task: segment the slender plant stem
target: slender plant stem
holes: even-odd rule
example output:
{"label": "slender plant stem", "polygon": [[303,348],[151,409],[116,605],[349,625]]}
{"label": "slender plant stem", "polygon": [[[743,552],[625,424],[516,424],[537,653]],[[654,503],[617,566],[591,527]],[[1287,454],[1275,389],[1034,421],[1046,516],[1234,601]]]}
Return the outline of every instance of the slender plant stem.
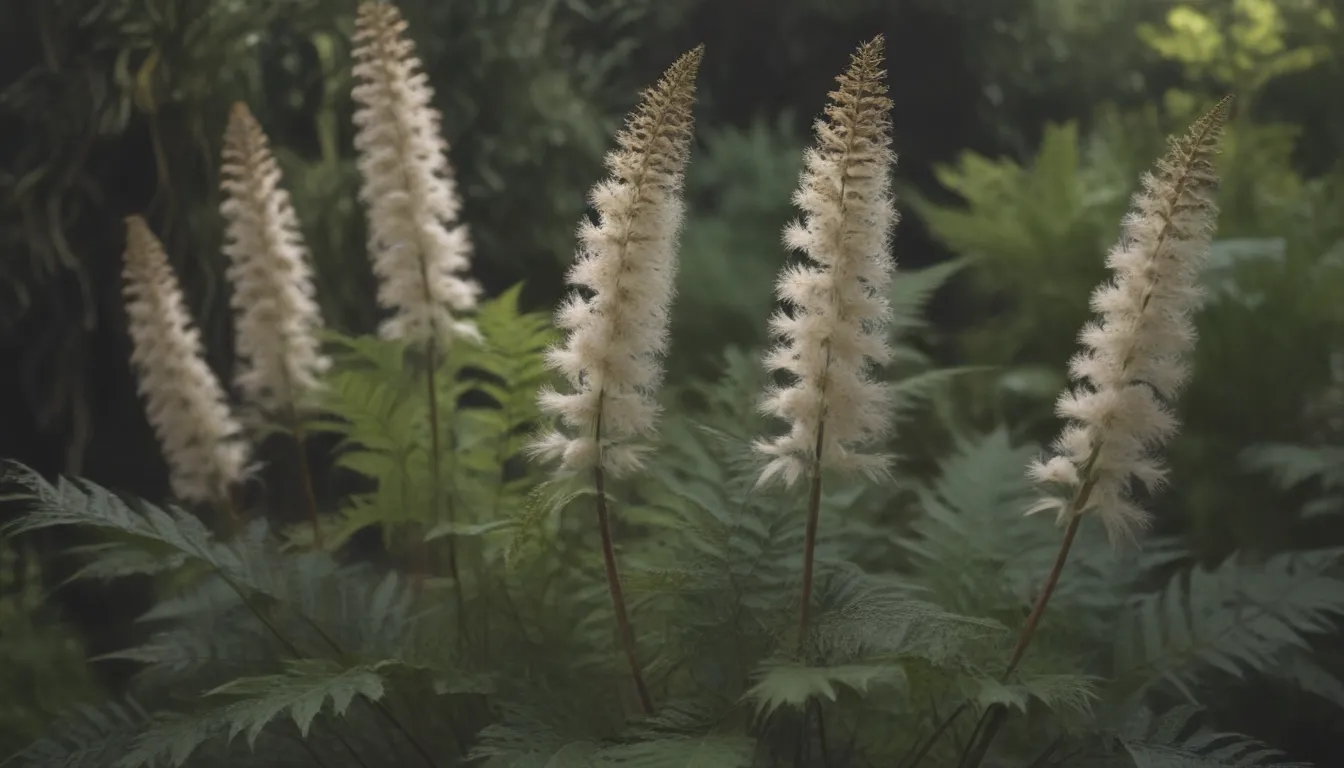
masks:
{"label": "slender plant stem", "polygon": [[960,715],[969,709],[969,702],[962,702],[949,716],[938,724],[927,740],[920,744],[918,750],[913,756],[908,764],[909,768],[915,768],[927,756],[943,733],[953,726]]}
{"label": "slender plant stem", "polygon": [[[1006,680],[1015,672],[1036,632],[1049,601],[1059,581],[1081,523],[1082,516],[1079,512],[1091,492],[1091,485],[1086,485],[1070,507],[1071,518],[1049,575],[1032,608],[1020,632],[1002,679]],[[1007,717],[1007,708],[996,704],[991,708],[983,733],[969,754],[968,768],[978,768],[986,755],[991,744]]]}
{"label": "slender plant stem", "polygon": [[819,524],[822,478],[821,456],[824,438],[825,426],[824,420],[818,427],[814,456],[805,535],[798,645],[800,653],[806,648],[809,628],[814,574],[815,549]]}
{"label": "slender plant stem", "polygon": [[308,754],[313,761],[321,768],[328,768],[327,764],[320,756],[308,741],[301,736],[297,740],[300,745]]}
{"label": "slender plant stem", "polygon": [[306,449],[306,432],[303,427],[301,419],[296,410],[291,410],[291,433],[292,441],[298,463],[300,484],[304,497],[306,511],[312,528],[315,548],[319,550],[325,549],[321,530],[315,491]]}
{"label": "slender plant stem", "polygon": [[1015,672],[1035,634],[1048,603],[1059,582],[1081,523],[1082,515],[1075,513],[1068,525],[1050,573],[1026,621],[1021,630],[1003,677],[1007,679]]}
{"label": "slender plant stem", "polygon": [[[263,625],[285,648],[290,654],[297,659],[303,658],[296,645],[283,635],[266,614],[253,603],[238,584],[220,569],[215,569],[219,576],[249,610]],[[356,762],[363,768],[370,768],[364,760],[338,729],[331,727],[332,734],[345,748]]]}
{"label": "slender plant stem", "polygon": [[[442,457],[440,434],[441,427],[437,387],[437,376],[438,362],[436,341],[430,341],[427,347],[427,391],[431,438],[431,500],[433,512],[436,518],[441,508],[442,494],[440,472]],[[459,576],[455,533],[450,532],[446,539],[449,574],[452,580],[457,614],[455,623],[457,627],[456,639],[458,652],[462,651],[465,620],[465,604],[462,584]],[[424,576],[426,551],[425,543],[422,538],[416,542],[414,559],[417,579],[422,580]],[[454,523],[454,511],[451,503],[448,507],[448,522],[451,527]]]}
{"label": "slender plant stem", "polygon": [[818,742],[818,747],[824,768],[830,768],[831,764],[829,752],[827,735],[822,704],[818,699],[814,697],[809,701],[810,707],[814,712],[817,724]]}
{"label": "slender plant stem", "polygon": [[[435,765],[433,758],[406,727],[382,701],[370,700],[371,704],[377,709],[384,718],[404,735],[413,748],[431,766]],[[337,657],[344,657],[347,653],[336,640],[318,624],[308,616],[300,613],[300,617],[308,624]],[[460,748],[466,742],[454,726],[452,730]]]}
{"label": "slender plant stem", "polygon": [[[620,636],[631,674],[643,710],[646,715],[654,712],[654,706],[638,661],[634,636],[629,619],[615,555],[610,516],[606,502],[605,483],[599,448],[599,459],[594,468],[593,473],[596,495],[596,510],[606,578]],[[596,425],[596,437],[599,447],[601,442],[601,411],[600,407]]]}
{"label": "slender plant stem", "polygon": [[237,533],[243,526],[243,520],[238,510],[233,488],[227,488],[215,502],[215,507],[221,515],[221,524],[225,533],[230,537]]}

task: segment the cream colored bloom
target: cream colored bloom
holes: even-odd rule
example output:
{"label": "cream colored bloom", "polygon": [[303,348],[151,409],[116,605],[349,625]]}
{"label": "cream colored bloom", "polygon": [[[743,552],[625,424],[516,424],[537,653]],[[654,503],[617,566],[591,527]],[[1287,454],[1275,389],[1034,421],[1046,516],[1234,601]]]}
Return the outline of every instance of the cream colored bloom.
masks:
{"label": "cream colored bloom", "polygon": [[127,238],[124,271],[124,293],[129,329],[133,342],[132,365],[139,377],[138,391],[145,399],[148,419],[155,431],[168,464],[173,492],[182,501],[215,501],[228,498],[229,487],[244,476],[250,449],[239,437],[241,429],[230,413],[223,389],[205,361],[198,330],[192,326],[177,281],[161,245],[140,216],[126,218]]}
{"label": "cream colored bloom", "polygon": [[317,335],[323,325],[312,282],[312,275],[299,225],[287,192],[280,187],[281,173],[271,153],[267,137],[245,104],[234,105],[224,140],[222,182],[226,198],[220,209],[226,222],[224,252],[232,262],[226,274],[233,286],[232,305],[235,311],[237,363],[235,383],[247,399],[270,413],[298,414],[320,385],[320,376],[331,364],[321,353]]}
{"label": "cream colored bloom", "polygon": [[540,438],[531,446],[534,454],[547,459],[560,459],[563,471],[577,471],[599,465],[616,475],[639,468],[646,447],[638,441],[654,431],[658,412],[655,396],[661,377],[661,357],[667,346],[668,312],[673,295],[679,230],[683,218],[682,186],[693,126],[694,81],[704,49],[698,48],[677,59],[654,88],[648,90],[605,160],[612,176],[594,187],[589,197],[598,214],[597,224],[585,219],[579,227],[580,251],[567,279],[578,288],[557,312],[557,324],[569,333],[565,344],[548,352],[548,364],[566,377],[574,392],[565,395],[547,388],[538,398],[543,411],[559,415],[572,434],[555,431]]}
{"label": "cream colored bloom", "polygon": [[792,485],[816,460],[819,449],[821,466],[876,475],[886,471],[887,457],[863,453],[863,449],[886,434],[890,417],[888,387],[870,376],[870,365],[886,363],[891,355],[886,339],[889,308],[886,293],[895,266],[890,253],[891,233],[898,219],[890,189],[890,172],[896,160],[890,148],[890,108],[882,67],[883,39],[879,37],[861,47],[842,76],[824,118],[815,124],[816,144],[807,152],[800,187],[793,198],[805,217],[785,228],[785,244],[805,254],[810,262],[785,268],[778,281],[777,294],[792,309],[775,314],[770,327],[780,342],[765,358],[768,369],[789,373],[792,383],[769,391],[761,409],[789,423],[789,434],[757,442],[756,449],[770,459],[758,481],[763,484],[777,477]]}
{"label": "cream colored bloom", "polygon": [[1115,277],[1095,290],[1091,303],[1099,319],[1085,327],[1080,336],[1082,351],[1069,363],[1076,386],[1060,395],[1056,412],[1070,421],[1054,445],[1055,456],[1031,464],[1028,475],[1053,491],[1028,511],[1058,510],[1061,521],[1085,512],[1096,513],[1114,542],[1129,539],[1148,524],[1148,516],[1131,497],[1131,480],[1151,491],[1161,485],[1166,472],[1154,451],[1174,436],[1178,425],[1170,406],[1188,375],[1189,365],[1184,359],[1196,340],[1192,316],[1199,303],[1198,273],[1207,256],[1218,213],[1214,200],[1218,179],[1213,159],[1231,101],[1227,98],[1194,125],[1185,136],[1172,141],[1170,152],[1159,162],[1156,174],[1147,175],[1123,226],[1123,235],[1106,260]]}
{"label": "cream colored bloom", "polygon": [[447,155],[448,147],[440,132],[441,116],[431,105],[433,92],[414,52],[414,44],[403,35],[407,26],[396,7],[388,2],[363,1],[357,16],[353,98],[359,105],[354,117],[357,130],[354,142],[364,183],[359,194],[368,211],[370,257],[380,284],[377,297],[380,305],[394,312],[381,329],[386,338],[420,342],[435,340],[446,343],[457,337],[478,338],[476,327],[458,316],[475,308],[479,287],[461,274],[469,270],[471,246],[466,227],[457,222],[461,205]]}

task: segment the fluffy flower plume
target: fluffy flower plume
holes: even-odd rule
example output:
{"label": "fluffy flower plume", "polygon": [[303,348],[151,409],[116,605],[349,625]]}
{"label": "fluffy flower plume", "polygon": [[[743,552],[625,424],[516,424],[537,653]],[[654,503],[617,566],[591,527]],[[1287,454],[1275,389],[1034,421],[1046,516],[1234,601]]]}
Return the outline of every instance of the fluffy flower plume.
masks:
{"label": "fluffy flower plume", "polygon": [[567,280],[578,288],[557,311],[557,324],[568,332],[566,344],[548,352],[548,365],[566,377],[574,391],[568,395],[545,389],[538,399],[543,410],[560,416],[574,436],[557,431],[541,437],[531,446],[534,454],[546,459],[560,458],[563,471],[577,471],[598,465],[617,475],[638,468],[646,448],[636,442],[653,431],[658,413],[654,395],[661,378],[660,357],[666,349],[669,307],[674,293],[678,236],[683,215],[682,187],[693,127],[692,112],[695,78],[703,53],[703,46],[681,56],[654,87],[646,91],[605,161],[611,176],[591,189],[590,198],[600,221],[583,220],[578,230],[579,252]]}
{"label": "fluffy flower plume", "polygon": [[329,360],[321,355],[317,333],[323,327],[305,247],[288,193],[280,187],[281,173],[270,151],[268,139],[246,106],[238,102],[233,108],[224,138],[222,184],[226,198],[220,209],[226,222],[224,251],[231,261],[227,274],[233,288],[232,305],[236,312],[237,386],[247,399],[270,413],[298,413],[320,385],[320,376],[329,366]]}
{"label": "fluffy flower plume", "polygon": [[761,410],[790,424],[789,434],[756,443],[756,449],[770,459],[758,481],[763,484],[777,477],[792,485],[819,457],[823,467],[880,474],[886,469],[887,457],[860,453],[860,449],[886,433],[890,409],[886,386],[870,378],[869,366],[888,362],[890,352],[885,335],[889,308],[886,293],[895,266],[890,254],[891,233],[898,219],[890,189],[890,171],[896,160],[890,149],[890,108],[882,65],[884,39],[880,36],[858,48],[820,120],[815,124],[816,144],[806,152],[804,171],[794,201],[805,217],[784,229],[785,244],[805,254],[811,262],[785,268],[778,281],[777,294],[793,311],[780,311],[771,320],[772,333],[781,341],[765,357],[767,368],[791,374],[792,384],[769,390]]}
{"label": "fluffy flower plume", "polygon": [[182,501],[213,501],[227,498],[229,486],[244,476],[249,449],[238,437],[242,430],[230,413],[222,387],[204,360],[198,329],[191,326],[179,286],[162,246],[141,217],[128,217],[124,272],[124,295],[133,345],[132,364],[139,376],[138,392],[145,398],[148,419],[155,430],[169,466],[173,492]]}
{"label": "fluffy flower plume", "polygon": [[358,83],[351,94],[357,103],[355,145],[363,181],[360,196],[368,210],[370,255],[379,281],[378,302],[394,314],[381,327],[385,338],[419,342],[434,340],[445,343],[456,337],[477,338],[476,326],[457,317],[475,308],[479,287],[461,274],[470,268],[471,245],[466,228],[457,222],[460,202],[447,154],[448,147],[440,132],[441,116],[431,105],[433,92],[414,52],[414,44],[404,37],[406,23],[392,3],[368,1],[360,4],[356,25],[353,75]]}
{"label": "fluffy flower plume", "polygon": [[1070,362],[1070,374],[1076,385],[1058,398],[1057,413],[1069,422],[1055,443],[1054,456],[1031,464],[1029,476],[1054,491],[1034,505],[1028,513],[1058,510],[1061,522],[1088,511],[1097,514],[1114,543],[1131,538],[1149,522],[1146,514],[1130,497],[1131,480],[1151,491],[1160,486],[1166,472],[1155,452],[1177,432],[1177,421],[1170,407],[1190,371],[1183,357],[1193,346],[1196,334],[1191,318],[1201,299],[1197,282],[1215,227],[1217,209],[1213,198],[1218,184],[1214,159],[1230,103],[1230,96],[1192,126],[1185,136],[1172,140],[1168,154],[1158,164],[1156,173],[1147,175],[1123,224],[1123,235],[1106,260],[1115,277],[1095,290],[1090,304],[1099,317],[1080,332],[1081,352]]}

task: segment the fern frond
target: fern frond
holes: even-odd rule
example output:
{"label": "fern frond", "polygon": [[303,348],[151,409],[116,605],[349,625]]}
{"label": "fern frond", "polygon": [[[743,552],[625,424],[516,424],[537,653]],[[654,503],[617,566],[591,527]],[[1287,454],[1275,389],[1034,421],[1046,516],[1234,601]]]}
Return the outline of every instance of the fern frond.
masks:
{"label": "fern frond", "polygon": [[105,768],[126,751],[135,735],[150,720],[150,716],[133,698],[122,701],[109,701],[95,705],[79,705],[52,724],[49,735],[1,763],[6,768]]}
{"label": "fern frond", "polygon": [[800,711],[812,698],[824,698],[835,702],[840,687],[848,688],[861,694],[876,686],[903,688],[908,683],[903,670],[898,664],[847,664],[831,666],[809,666],[787,661],[766,662],[757,672],[755,683],[744,696],[754,704],[759,716],[767,716],[786,706]]}
{"label": "fern frond", "polygon": [[1164,680],[1191,697],[1188,687],[1215,669],[1239,678],[1272,670],[1290,651],[1310,647],[1311,637],[1337,629],[1337,619],[1344,615],[1344,581],[1331,573],[1344,559],[1344,549],[1281,553],[1261,563],[1250,563],[1235,555],[1212,571],[1196,568],[1177,575],[1160,591],[1134,598],[1121,618],[1116,635],[1116,677],[1141,691]]}
{"label": "fern frond", "polygon": [[1242,464],[1251,470],[1269,473],[1279,487],[1288,491],[1314,481],[1324,493],[1302,506],[1301,513],[1305,519],[1344,513],[1344,447],[1326,445],[1314,446],[1287,444],[1262,444],[1247,447],[1240,456]]}
{"label": "fern frond", "polygon": [[895,579],[866,574],[854,567],[830,568],[818,586],[819,611],[809,634],[809,646],[831,663],[864,659],[912,657],[942,663],[956,657],[968,644],[1000,639],[1006,635],[1007,628],[995,621],[953,614],[931,603],[912,598],[912,586]]}
{"label": "fern frond", "polygon": [[1179,707],[1159,715],[1143,710],[1129,723],[1120,738],[1120,743],[1133,760],[1134,768],[1311,768],[1307,764],[1283,761],[1284,754],[1256,740],[1240,734],[1218,732],[1196,725],[1195,718],[1201,710],[1193,707]]}
{"label": "fern frond", "polygon": [[[942,462],[940,474],[935,480],[915,485],[920,514],[911,525],[912,536],[901,537],[895,543],[909,555],[911,575],[934,596],[934,601],[948,610],[968,615],[995,618],[1006,623],[1016,623],[1038,588],[1042,575],[1048,572],[1058,546],[1058,533],[1021,515],[1035,496],[1022,470],[1037,450],[1031,445],[1015,446],[1004,428],[984,435],[956,437],[954,452]],[[1073,599],[1096,600],[1094,583],[1076,578],[1084,571],[1112,561],[1103,542],[1085,527],[1074,547],[1088,555],[1071,559],[1054,600],[1064,604]]]}

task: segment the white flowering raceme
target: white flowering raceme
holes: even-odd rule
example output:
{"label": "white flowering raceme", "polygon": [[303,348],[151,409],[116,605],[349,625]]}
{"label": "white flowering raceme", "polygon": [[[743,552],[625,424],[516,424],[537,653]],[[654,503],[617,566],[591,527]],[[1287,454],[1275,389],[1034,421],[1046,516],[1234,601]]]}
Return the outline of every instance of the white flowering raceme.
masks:
{"label": "white flowering raceme", "polygon": [[669,308],[674,291],[678,237],[683,214],[682,185],[691,137],[695,78],[704,49],[698,48],[681,56],[643,97],[605,161],[612,176],[594,187],[589,197],[598,214],[598,223],[585,220],[579,228],[580,251],[567,279],[589,295],[576,291],[557,312],[557,324],[569,333],[565,344],[548,352],[548,364],[566,377],[574,391],[568,395],[547,389],[538,398],[543,411],[559,415],[572,434],[557,431],[540,437],[531,447],[534,454],[547,459],[560,458],[562,471],[577,471],[599,465],[616,475],[638,468],[647,447],[637,441],[654,431],[658,410],[654,395],[661,378],[660,357],[666,349]]}
{"label": "white flowering raceme", "polygon": [[128,217],[124,272],[124,295],[133,350],[131,361],[139,379],[138,392],[145,398],[147,414],[169,466],[173,493],[183,501],[226,501],[231,485],[244,477],[249,453],[247,445],[238,437],[242,430],[231,414],[220,383],[205,362],[198,330],[191,325],[179,286],[162,246],[141,217]]}
{"label": "white flowering raceme", "polygon": [[354,141],[363,182],[360,197],[367,207],[370,256],[379,281],[378,302],[394,313],[381,328],[386,338],[418,342],[433,340],[445,343],[456,337],[478,338],[476,327],[458,316],[475,308],[479,287],[461,274],[469,270],[471,246],[466,227],[457,221],[461,205],[447,154],[448,147],[440,132],[441,116],[431,105],[433,92],[414,52],[414,44],[403,36],[407,25],[394,5],[387,2],[366,1],[360,5],[356,25],[353,75],[358,83],[351,94],[359,106],[353,118],[357,129]]}
{"label": "white flowering raceme", "polygon": [[1218,182],[1214,158],[1230,102],[1228,98],[1196,123],[1185,136],[1175,140],[1153,174],[1147,175],[1123,226],[1123,235],[1106,260],[1115,277],[1095,290],[1091,303],[1099,319],[1085,327],[1079,337],[1083,349],[1069,364],[1076,386],[1060,395],[1056,412],[1070,421],[1055,443],[1055,456],[1031,465],[1028,475],[1052,491],[1028,512],[1057,510],[1062,522],[1088,511],[1097,515],[1114,543],[1130,538],[1148,523],[1147,515],[1130,497],[1131,480],[1152,491],[1162,483],[1166,472],[1153,452],[1174,435],[1178,422],[1169,407],[1190,371],[1183,357],[1194,345],[1195,331],[1191,318],[1201,299],[1197,279],[1208,253],[1218,211],[1213,198]]}
{"label": "white flowering raceme", "polygon": [[791,374],[792,383],[769,391],[761,409],[788,422],[789,434],[756,443],[757,450],[770,459],[760,476],[760,484],[778,478],[791,485],[820,458],[821,467],[880,474],[885,471],[888,457],[863,453],[861,448],[886,434],[890,416],[888,388],[870,377],[869,366],[889,360],[886,325],[889,309],[886,293],[895,264],[890,254],[891,233],[898,218],[890,190],[890,171],[896,159],[890,148],[890,108],[882,67],[883,39],[879,37],[859,48],[826,109],[827,119],[816,121],[816,145],[807,151],[801,184],[793,199],[806,216],[785,229],[785,244],[805,254],[811,262],[785,268],[778,281],[778,297],[793,308],[774,315],[770,327],[781,342],[766,355],[766,367]]}
{"label": "white flowering raceme", "polygon": [[234,105],[224,140],[222,175],[225,200],[220,209],[226,222],[224,252],[231,259],[227,275],[233,287],[232,304],[236,314],[237,386],[247,399],[270,413],[298,414],[320,385],[320,376],[329,366],[329,360],[321,354],[317,335],[322,326],[305,247],[288,193],[279,186],[281,174],[262,129],[244,103]]}

